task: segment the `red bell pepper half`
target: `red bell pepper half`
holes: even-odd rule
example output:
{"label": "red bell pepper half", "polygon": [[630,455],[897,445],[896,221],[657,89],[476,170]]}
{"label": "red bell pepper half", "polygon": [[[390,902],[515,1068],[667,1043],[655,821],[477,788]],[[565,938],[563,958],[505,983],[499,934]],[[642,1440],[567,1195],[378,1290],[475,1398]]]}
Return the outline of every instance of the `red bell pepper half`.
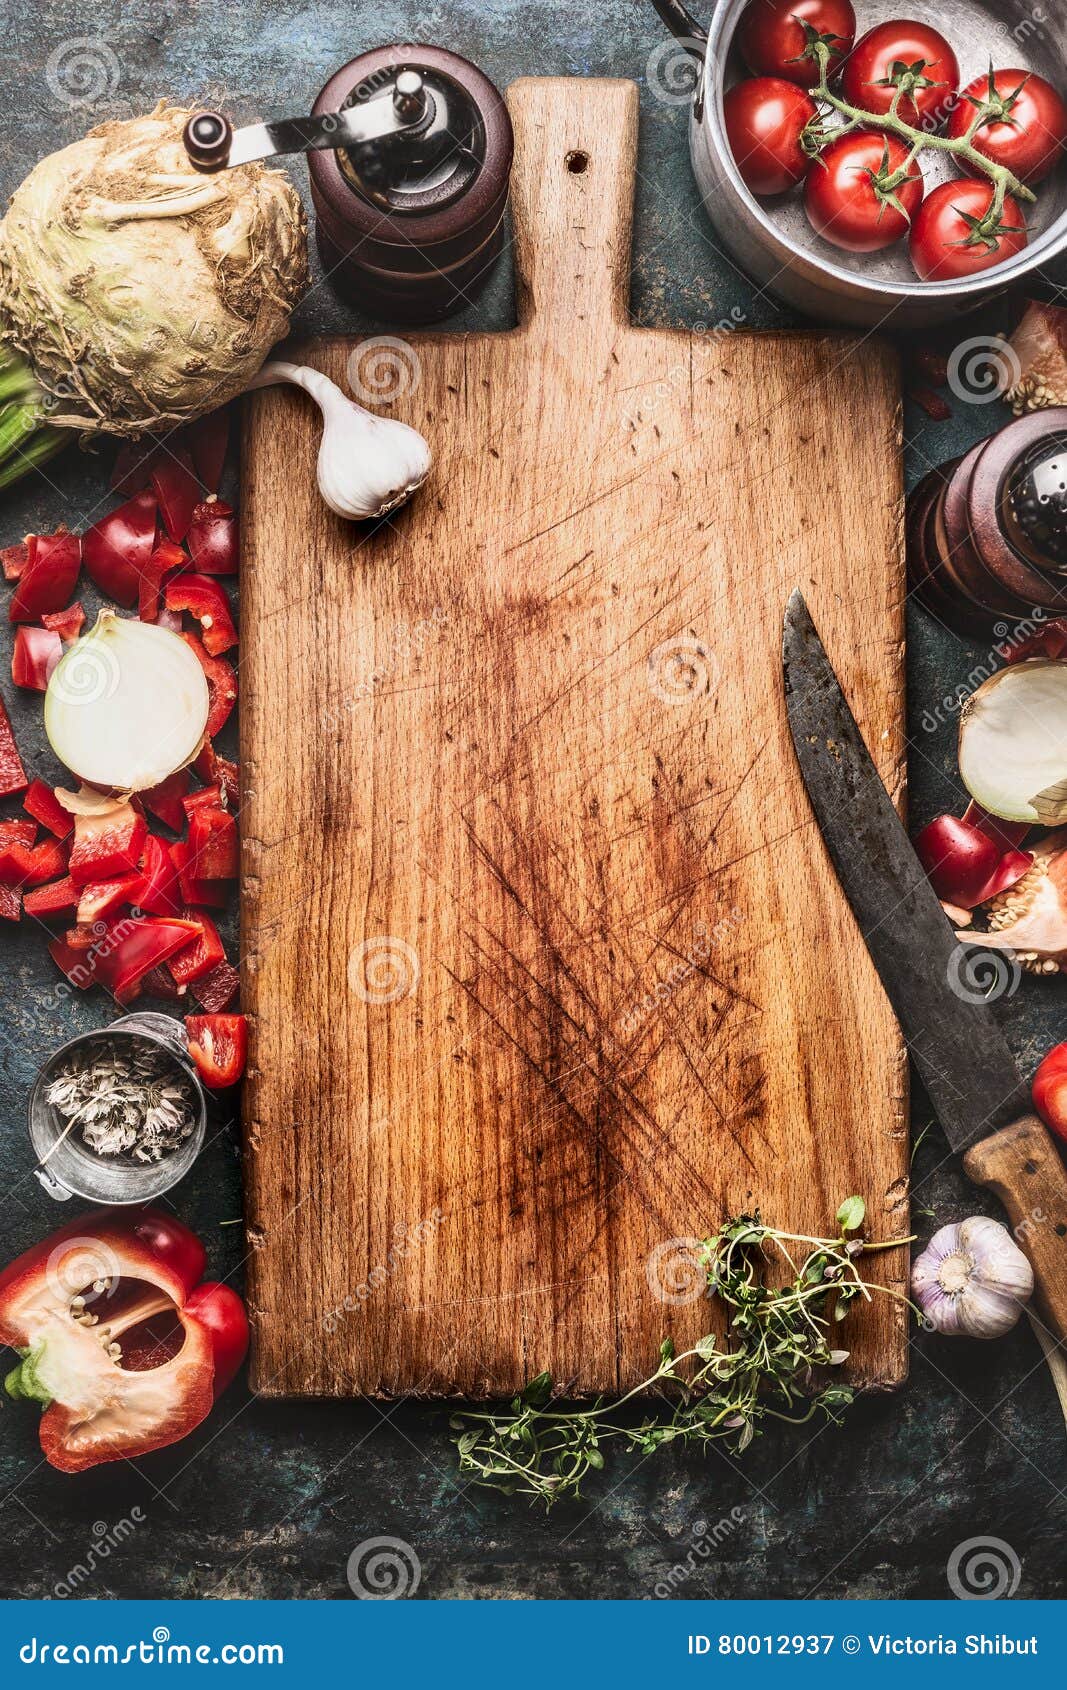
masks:
{"label": "red bell pepper half", "polygon": [[40,918],[74,909],[79,902],[79,890],[68,875],[59,880],[37,887],[25,894],[24,907],[27,914]]}
{"label": "red bell pepper half", "polygon": [[209,690],[209,712],[206,728],[207,737],[213,738],[219,733],[228,719],[237,700],[238,692],[237,676],[233,668],[225,659],[209,655],[201,641],[193,634],[183,633],[183,637],[194,651],[204,670]]}
{"label": "red bell pepper half", "polygon": [[189,552],[197,571],[210,576],[237,574],[239,557],[239,537],[238,520],[230,505],[218,500],[210,500],[196,505],[186,540]]}
{"label": "red bell pepper half", "polygon": [[206,1260],[202,1244],[186,1226],[159,1210],[112,1209],[86,1215],[54,1233],[16,1259],[0,1276],[0,1341],[19,1350],[21,1359],[5,1380],[11,1398],[41,1403],[40,1445],[48,1461],[62,1472],[79,1472],[108,1461],[136,1459],[182,1439],[200,1425],[243,1361],[248,1341],[247,1319],[242,1301],[228,1286],[201,1280]]}
{"label": "red bell pepper half", "polygon": [[147,834],[145,819],[128,802],[100,815],[80,815],[75,818],[74,842],[68,869],[77,884],[102,881],[133,873],[139,868]]}
{"label": "red bell pepper half", "polygon": [[7,711],[2,699],[0,699],[0,797],[24,791],[29,783],[18,752]]}
{"label": "red bell pepper half", "polygon": [[141,792],[140,799],[149,812],[177,833],[184,828],[186,816],[182,801],[189,789],[190,781],[189,770],[182,768],[154,787]]}
{"label": "red bell pepper half", "polygon": [[44,627],[58,634],[65,643],[71,643],[78,638],[86,620],[86,613],[80,601],[76,601],[60,611],[42,613],[41,620]]}
{"label": "red bell pepper half", "polygon": [[207,912],[186,906],[182,912],[184,919],[196,922],[201,930],[198,938],[169,959],[166,965],[176,984],[186,985],[205,976],[225,959],[225,950],[216,926]]}
{"label": "red bell pepper half", "polygon": [[58,838],[65,839],[74,831],[74,816],[59,803],[52,788],[36,777],[31,783],[23,799],[23,807],[28,814]]}
{"label": "red bell pepper half", "polygon": [[82,554],[87,572],[100,591],[119,604],[130,607],[138,602],[141,576],[155,548],[157,525],[157,505],[155,496],[148,492],[140,492],[94,524],[83,537]]}
{"label": "red bell pepper half", "polygon": [[185,1018],[190,1053],[205,1084],[212,1089],[220,1089],[234,1085],[244,1073],[247,1054],[247,1020],[243,1014],[207,1014]]}
{"label": "red bell pepper half", "polygon": [[30,690],[45,692],[51,675],[63,654],[63,643],[59,634],[44,628],[20,625],[16,632],[12,656],[11,672],[14,685]]}
{"label": "red bell pepper half", "polygon": [[210,1014],[217,1014],[226,1008],[236,995],[239,984],[239,973],[229,962],[223,961],[207,974],[193,983],[190,990],[204,1011]]}
{"label": "red bell pepper half", "polygon": [[239,872],[239,846],[237,825],[233,816],[221,808],[199,806],[190,815],[188,842],[190,855],[189,866],[194,876],[201,880],[223,880],[236,878]]}
{"label": "red bell pepper half", "polygon": [[150,473],[150,483],[157,499],[164,528],[171,541],[180,543],[187,534],[200,491],[191,456],[183,446],[176,451],[166,450],[155,460]]}
{"label": "red bell pepper half", "polygon": [[23,572],[10,601],[9,618],[12,623],[37,621],[43,613],[59,611],[67,606],[76,585],[81,565],[81,541],[79,536],[60,530],[49,536],[37,536],[29,562]]}
{"label": "red bell pepper half", "polygon": [[137,894],[132,901],[148,913],[162,915],[178,915],[181,911],[181,901],[178,877],[165,842],[152,834],[146,839]]}
{"label": "red bell pepper half", "polygon": [[174,611],[188,611],[201,625],[203,644],[209,655],[217,657],[237,644],[238,638],[225,588],[210,576],[184,571],[174,576],[165,585],[164,598],[167,608]]}

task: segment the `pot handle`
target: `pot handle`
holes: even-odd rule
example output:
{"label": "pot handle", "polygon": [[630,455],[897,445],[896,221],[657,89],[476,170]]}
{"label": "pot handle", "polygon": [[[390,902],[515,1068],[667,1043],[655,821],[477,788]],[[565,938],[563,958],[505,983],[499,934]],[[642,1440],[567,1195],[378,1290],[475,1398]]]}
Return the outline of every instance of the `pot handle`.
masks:
{"label": "pot handle", "polygon": [[691,14],[681,0],[652,0],[655,10],[668,29],[686,48],[695,58],[703,59],[707,39],[707,31]]}
{"label": "pot handle", "polygon": [[1061,247],[1057,250],[1049,253],[1042,263],[1027,276],[1021,291],[1029,298],[1061,307],[1067,307],[1067,247]]}

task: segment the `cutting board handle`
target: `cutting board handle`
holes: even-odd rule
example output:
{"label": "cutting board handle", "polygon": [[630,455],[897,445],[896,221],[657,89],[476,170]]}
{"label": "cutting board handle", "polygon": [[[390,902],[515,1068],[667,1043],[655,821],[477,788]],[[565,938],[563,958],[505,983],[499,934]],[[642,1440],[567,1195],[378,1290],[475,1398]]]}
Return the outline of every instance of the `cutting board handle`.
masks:
{"label": "cutting board handle", "polygon": [[515,162],[512,179],[516,283],[520,324],[529,333],[558,340],[562,351],[578,336],[611,342],[619,325],[628,321],[632,211],[637,145],[638,89],[633,81],[577,78],[523,78],[509,86],[507,101],[515,131]]}

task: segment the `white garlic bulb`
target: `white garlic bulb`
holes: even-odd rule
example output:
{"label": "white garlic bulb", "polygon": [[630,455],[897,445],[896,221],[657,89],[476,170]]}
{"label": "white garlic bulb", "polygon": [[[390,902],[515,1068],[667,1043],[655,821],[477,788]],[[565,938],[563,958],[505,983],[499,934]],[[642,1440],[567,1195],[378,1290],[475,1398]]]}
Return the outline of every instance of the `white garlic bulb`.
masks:
{"label": "white garlic bulb", "polygon": [[927,1323],[940,1333],[985,1338],[999,1337],[1014,1327],[1033,1292],[1034,1282],[1031,1264],[1002,1223],[980,1215],[940,1228],[913,1266],[912,1291]]}

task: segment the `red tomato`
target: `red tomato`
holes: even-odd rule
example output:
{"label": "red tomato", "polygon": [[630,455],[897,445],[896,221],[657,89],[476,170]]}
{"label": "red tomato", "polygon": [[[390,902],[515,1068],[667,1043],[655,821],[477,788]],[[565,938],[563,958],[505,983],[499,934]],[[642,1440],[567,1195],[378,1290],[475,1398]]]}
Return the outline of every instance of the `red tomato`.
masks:
{"label": "red tomato", "polygon": [[[948,119],[947,134],[954,139],[965,137],[979,112],[987,112],[971,139],[976,150],[995,163],[1007,167],[1021,182],[1036,183],[1044,179],[1064,156],[1067,145],[1067,106],[1055,88],[1041,77],[1022,70],[989,71],[964,88]],[[979,169],[965,160],[956,160],[963,171],[978,177]]]}
{"label": "red tomato", "polygon": [[805,188],[805,209],[814,230],[829,242],[849,252],[874,252],[903,239],[923,199],[924,183],[917,162],[908,163],[910,148],[898,138],[858,130],[829,145],[808,171]]}
{"label": "red tomato", "polygon": [[757,76],[778,76],[802,86],[815,86],[819,80],[819,64],[814,52],[816,43],[823,40],[830,51],[829,74],[834,76],[853,47],[857,21],[851,0],[750,0],[739,26],[738,37],[741,52],[750,70]]}
{"label": "red tomato", "polygon": [[858,41],[843,70],[842,91],[848,103],[879,115],[888,111],[900,86],[905,90],[897,114],[910,125],[933,132],[941,128],[953,106],[959,86],[959,65],[951,46],[939,32],[923,24],[906,21],[890,21],[874,27]]}
{"label": "red tomato", "polygon": [[993,267],[1022,251],[1029,244],[1027,231],[1018,203],[1007,197],[998,227],[991,227],[988,220],[995,190],[991,182],[971,178],[943,183],[927,196],[913,221],[909,249],[914,268],[922,281],[957,280]]}
{"label": "red tomato", "polygon": [[1035,1109],[1047,1126],[1067,1143],[1067,1044],[1061,1043],[1049,1051],[1037,1070],[1032,1085],[1032,1095]]}
{"label": "red tomato", "polygon": [[817,108],[810,96],[793,83],[779,78],[763,77],[740,82],[727,92],[724,102],[725,125],[731,150],[744,182],[755,195],[766,196],[784,193],[804,178],[810,160],[801,147],[800,138],[805,126],[817,118]]}

